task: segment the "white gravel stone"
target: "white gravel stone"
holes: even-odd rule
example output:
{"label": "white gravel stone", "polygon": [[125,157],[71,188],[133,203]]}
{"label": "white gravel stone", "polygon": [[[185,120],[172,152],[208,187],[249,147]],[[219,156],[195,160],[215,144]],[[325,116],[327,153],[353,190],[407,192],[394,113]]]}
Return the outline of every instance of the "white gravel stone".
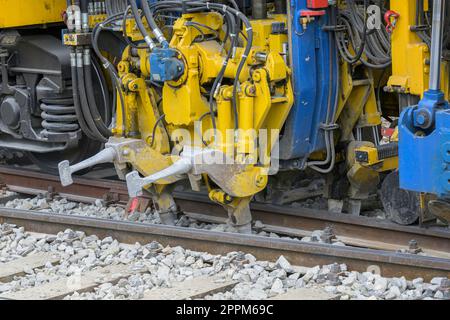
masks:
{"label": "white gravel stone", "polygon": [[395,286],[391,286],[385,298],[389,300],[399,298],[401,296],[401,292],[399,288],[400,287]]}
{"label": "white gravel stone", "polygon": [[283,283],[280,279],[276,279],[273,284],[270,290],[270,293],[276,295],[284,293],[285,291],[283,287]]}
{"label": "white gravel stone", "polygon": [[263,290],[258,288],[253,288],[255,289],[250,290],[247,297],[250,300],[264,300],[268,298],[268,297],[267,293]]}
{"label": "white gravel stone", "polygon": [[381,292],[382,292],[386,291],[388,284],[388,280],[385,278],[378,276],[375,281],[374,286],[374,290]]}
{"label": "white gravel stone", "polygon": [[441,277],[434,277],[430,282],[431,284],[438,285],[440,286],[443,280],[447,278]]}
{"label": "white gravel stone", "polygon": [[[77,293],[65,298],[74,300],[121,299],[138,299],[143,297],[144,293],[159,287],[169,287],[175,282],[189,281],[198,277],[222,274],[222,282],[232,278],[239,281],[238,285],[229,291],[207,297],[207,299],[238,299],[261,300],[281,294],[290,288],[315,288],[334,294],[339,294],[341,299],[444,299],[445,295],[440,286],[445,278],[435,278],[432,283],[426,283],[420,278],[408,282],[404,277],[388,279],[368,272],[362,273],[347,271],[347,266],[337,265],[318,266],[307,269],[306,274],[293,273],[293,268],[284,257],[280,257],[276,263],[259,261],[252,255],[234,251],[224,256],[219,256],[186,250],[180,247],[163,247],[155,242],[145,245],[138,244],[131,246],[124,245],[109,237],[102,239],[69,230],[40,239],[25,232],[23,228],[4,224],[0,226],[0,262],[6,262],[21,258],[21,254],[30,250],[34,252],[49,252],[61,257],[61,264],[53,265],[47,262],[43,268],[33,270],[24,268],[24,275],[6,284],[0,284],[0,293],[6,293],[40,285],[68,276],[89,271],[96,268],[124,263],[130,266],[131,271],[138,273],[114,283],[100,284],[93,292]],[[70,203],[61,201],[60,206]]]}
{"label": "white gravel stone", "polygon": [[292,271],[292,267],[288,260],[283,256],[280,256],[276,263],[276,265],[280,268],[281,268],[287,272],[287,273],[291,273]]}

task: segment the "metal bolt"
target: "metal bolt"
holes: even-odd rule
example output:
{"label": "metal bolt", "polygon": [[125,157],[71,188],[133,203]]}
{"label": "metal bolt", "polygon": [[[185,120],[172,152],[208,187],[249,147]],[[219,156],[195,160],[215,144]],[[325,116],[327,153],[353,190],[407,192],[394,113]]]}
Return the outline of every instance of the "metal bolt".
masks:
{"label": "metal bolt", "polygon": [[408,252],[412,254],[417,254],[421,252],[422,252],[422,250],[419,246],[417,241],[413,239],[409,241],[409,245]]}
{"label": "metal bolt", "polygon": [[259,72],[255,72],[253,75],[253,80],[256,82],[260,82],[261,80],[261,74]]}
{"label": "metal bolt", "polygon": [[426,120],[423,114],[419,114],[417,117],[417,123],[420,125],[426,124],[425,123]]}
{"label": "metal bolt", "polygon": [[256,177],[256,186],[259,188],[264,186],[266,181],[266,180],[265,176],[260,175]]}
{"label": "metal bolt", "polygon": [[332,227],[326,227],[323,232],[320,238],[324,242],[330,244],[332,243],[332,240],[336,239],[336,237],[334,233],[334,231]]}

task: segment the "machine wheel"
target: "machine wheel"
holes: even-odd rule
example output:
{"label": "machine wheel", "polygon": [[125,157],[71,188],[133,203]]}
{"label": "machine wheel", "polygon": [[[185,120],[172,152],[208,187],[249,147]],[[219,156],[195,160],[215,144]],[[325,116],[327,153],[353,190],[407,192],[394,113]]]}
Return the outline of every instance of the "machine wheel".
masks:
{"label": "machine wheel", "polygon": [[419,214],[420,206],[418,193],[400,189],[399,175],[398,170],[389,174],[383,181],[380,194],[383,205],[387,218],[396,223],[402,225],[410,225],[416,222],[419,218]]}
{"label": "machine wheel", "polygon": [[429,201],[428,207],[431,213],[447,224],[450,224],[450,203],[445,201],[439,200]]}
{"label": "machine wheel", "polygon": [[99,142],[91,140],[84,136],[79,143],[79,147],[59,152],[55,152],[43,154],[28,152],[27,155],[31,162],[39,167],[43,172],[54,175],[58,175],[58,165],[61,161],[68,160],[71,165],[82,161],[85,159],[94,155],[100,151],[103,145]]}
{"label": "machine wheel", "polygon": [[[43,154],[28,152],[27,155],[31,162],[39,167],[43,172],[55,175],[59,175],[58,168],[58,164],[67,159],[71,165],[75,164],[95,155],[102,150],[103,146],[102,142],[94,141],[83,135],[76,148],[69,149],[61,152],[55,152]],[[95,98],[101,117],[107,122],[111,121],[110,99],[111,100],[110,93],[102,91],[102,88],[107,88],[107,82],[97,59],[92,59],[93,65],[92,70],[94,86],[94,92]],[[88,171],[89,169],[80,172],[82,173]]]}

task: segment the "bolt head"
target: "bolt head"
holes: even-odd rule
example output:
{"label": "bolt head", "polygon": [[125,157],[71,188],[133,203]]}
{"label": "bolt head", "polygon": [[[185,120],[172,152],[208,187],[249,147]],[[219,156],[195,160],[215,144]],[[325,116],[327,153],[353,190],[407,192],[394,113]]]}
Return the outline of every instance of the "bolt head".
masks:
{"label": "bolt head", "polygon": [[410,240],[409,243],[409,248],[412,249],[416,249],[418,248],[418,244],[416,240]]}
{"label": "bolt head", "polygon": [[416,119],[416,120],[419,125],[423,125],[425,124],[426,120],[423,114],[419,114]]}
{"label": "bolt head", "polygon": [[258,188],[264,187],[267,181],[267,177],[262,175],[258,175],[256,178],[256,183],[255,183]]}

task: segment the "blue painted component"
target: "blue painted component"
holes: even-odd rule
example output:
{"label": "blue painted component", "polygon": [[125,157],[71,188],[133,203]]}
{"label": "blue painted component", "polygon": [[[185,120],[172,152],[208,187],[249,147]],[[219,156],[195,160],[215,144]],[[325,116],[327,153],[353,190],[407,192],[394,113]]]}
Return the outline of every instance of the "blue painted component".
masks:
{"label": "blue painted component", "polygon": [[164,82],[169,81],[176,80],[180,78],[184,72],[185,68],[183,61],[177,58],[178,52],[171,48],[156,48],[150,55],[150,62],[151,80],[158,82]]}
{"label": "blue painted component", "polygon": [[441,91],[427,91],[419,105],[407,108],[401,115],[399,122],[399,159],[400,187],[407,190],[435,194],[441,197],[450,197],[450,115],[449,104],[444,99]]}
{"label": "blue painted component", "polygon": [[338,67],[337,56],[333,32],[323,31],[323,27],[330,24],[330,8],[325,16],[315,17],[315,20],[307,24],[307,28],[303,29],[300,20],[302,10],[307,10],[307,0],[291,0],[290,5],[293,18],[292,25],[292,56],[295,103],[286,123],[283,137],[280,143],[280,156],[282,160],[288,160],[301,158],[305,161],[311,153],[325,149],[324,132],[320,127],[326,120],[328,105],[332,105],[332,113],[335,114],[335,98],[337,94]]}
{"label": "blue painted component", "polygon": [[439,90],[429,90],[424,94],[424,98],[420,101],[418,106],[415,110],[413,114],[413,122],[414,126],[423,129],[427,129],[431,128],[434,124],[435,120],[435,115],[436,109],[440,109],[442,105],[446,103],[445,100],[444,93]]}

